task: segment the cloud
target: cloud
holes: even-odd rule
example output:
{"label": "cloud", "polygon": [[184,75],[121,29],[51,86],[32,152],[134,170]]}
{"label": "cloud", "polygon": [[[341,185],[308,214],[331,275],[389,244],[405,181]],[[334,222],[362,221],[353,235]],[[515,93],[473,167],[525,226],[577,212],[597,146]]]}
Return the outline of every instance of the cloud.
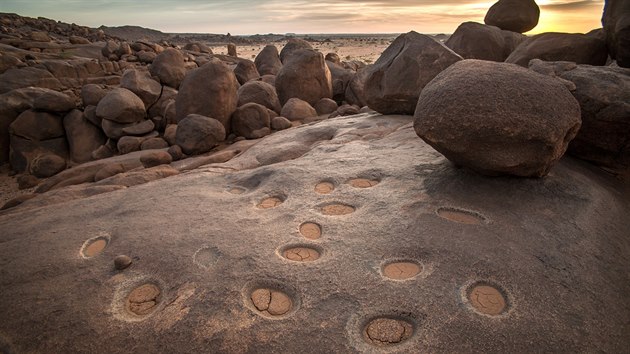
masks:
{"label": "cloud", "polygon": [[543,11],[548,10],[557,11],[576,10],[580,10],[587,9],[595,7],[600,7],[603,5],[603,1],[591,0],[586,0],[582,1],[562,2],[539,5]]}

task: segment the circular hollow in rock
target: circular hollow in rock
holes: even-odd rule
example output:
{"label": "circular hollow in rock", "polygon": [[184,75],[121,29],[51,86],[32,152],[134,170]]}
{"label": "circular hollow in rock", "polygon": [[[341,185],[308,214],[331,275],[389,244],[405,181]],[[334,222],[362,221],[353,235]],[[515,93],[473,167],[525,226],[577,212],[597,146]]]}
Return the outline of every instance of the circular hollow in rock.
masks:
{"label": "circular hollow in rock", "polygon": [[321,226],[315,223],[311,222],[304,222],[299,228],[301,235],[308,239],[313,240],[319,239],[321,237],[322,233]]}
{"label": "circular hollow in rock", "polygon": [[383,267],[382,273],[388,278],[395,280],[407,280],[413,278],[417,275],[422,271],[422,266],[413,262],[407,261],[400,261],[387,264]]}
{"label": "circular hollow in rock", "polygon": [[471,225],[478,225],[482,224],[486,221],[484,217],[479,214],[475,212],[465,210],[456,208],[439,208],[437,211],[438,216],[442,217],[444,219],[454,222]]}
{"label": "circular hollow in rock", "polygon": [[85,258],[91,258],[96,256],[103,252],[103,251],[107,246],[109,242],[109,239],[105,237],[96,237],[85,242],[81,249],[81,255]]}
{"label": "circular hollow in rock", "polygon": [[126,308],[129,313],[136,316],[145,316],[153,312],[159,303],[161,296],[161,290],[154,284],[148,283],[137,287],[128,294],[126,301]]}
{"label": "circular hollow in rock", "polygon": [[353,179],[349,181],[349,183],[352,187],[359,188],[370,188],[375,186],[380,182],[376,180],[372,180],[361,178],[356,178],[358,179]]}
{"label": "circular hollow in rock", "polygon": [[320,194],[329,194],[333,192],[335,188],[334,184],[329,182],[319,182],[315,187],[315,191]]}
{"label": "circular hollow in rock", "polygon": [[284,315],[290,312],[293,307],[293,302],[289,296],[282,291],[265,288],[260,288],[253,291],[250,296],[253,305],[262,315],[275,317]]}
{"label": "circular hollow in rock", "polygon": [[239,195],[245,193],[245,189],[237,187],[233,187],[228,190],[229,193]]}
{"label": "circular hollow in rock", "polygon": [[278,206],[284,202],[281,198],[277,197],[271,197],[264,199],[258,206],[258,208],[263,209],[267,209],[274,208]]}
{"label": "circular hollow in rock", "polygon": [[412,324],[404,320],[384,317],[380,317],[370,321],[365,328],[364,332],[365,338],[368,343],[378,346],[385,346],[399,344],[410,338],[414,332]]}
{"label": "circular hollow in rock", "polygon": [[320,258],[320,252],[313,248],[306,246],[299,246],[297,247],[292,247],[285,249],[282,253],[283,257],[289,260],[297,262],[310,262],[315,261]]}
{"label": "circular hollow in rock", "polygon": [[493,285],[482,283],[477,283],[472,286],[468,292],[468,299],[472,307],[481,314],[495,316],[504,313],[507,308],[507,303],[506,298],[503,292]]}
{"label": "circular hollow in rock", "polygon": [[353,206],[337,203],[323,206],[321,210],[324,215],[338,216],[336,215],[345,215],[353,213],[356,210]]}

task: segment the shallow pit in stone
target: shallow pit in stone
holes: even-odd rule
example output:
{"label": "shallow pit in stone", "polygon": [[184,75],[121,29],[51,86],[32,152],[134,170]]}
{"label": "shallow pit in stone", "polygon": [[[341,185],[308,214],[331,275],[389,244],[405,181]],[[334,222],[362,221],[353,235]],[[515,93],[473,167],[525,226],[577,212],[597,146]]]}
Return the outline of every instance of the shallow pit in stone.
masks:
{"label": "shallow pit in stone", "polygon": [[478,225],[482,224],[486,222],[486,218],[479,214],[475,212],[462,209],[447,207],[442,207],[437,210],[437,215],[444,219],[454,222],[459,223],[471,225]]}
{"label": "shallow pit in stone", "polygon": [[147,283],[137,287],[130,292],[126,300],[126,309],[131,315],[138,316],[146,316],[153,312],[158,305],[161,299],[161,289],[156,285],[151,283]]}
{"label": "shallow pit in stone", "polygon": [[250,299],[255,309],[261,314],[265,316],[270,316],[274,317],[286,315],[293,309],[293,302],[290,296],[283,292],[278,290],[265,288],[259,288],[251,292]]}
{"label": "shallow pit in stone", "polygon": [[507,298],[504,291],[495,285],[483,282],[479,282],[470,286],[467,292],[467,298],[473,308],[478,312],[485,315],[494,316],[503,314],[508,308]]}
{"label": "shallow pit in stone", "polygon": [[357,178],[349,181],[349,183],[352,187],[359,188],[370,188],[376,186],[379,182],[380,181],[361,178]]}
{"label": "shallow pit in stone", "polygon": [[411,279],[415,277],[422,272],[422,266],[414,262],[408,261],[396,261],[389,263],[385,264],[382,270],[383,275],[389,279],[398,280],[406,280]]}
{"label": "shallow pit in stone", "polygon": [[229,189],[228,188],[228,192],[232,194],[239,195],[244,193],[247,191],[243,188],[237,187],[233,187]]}
{"label": "shallow pit in stone", "polygon": [[329,194],[333,192],[335,188],[334,184],[330,182],[319,182],[315,187],[315,192],[319,194]]}
{"label": "shallow pit in stone", "polygon": [[319,224],[311,222],[306,222],[302,224],[301,223],[299,230],[301,235],[308,239],[313,240],[315,240],[321,238],[322,232],[321,226]]}
{"label": "shallow pit in stone", "polygon": [[356,210],[355,207],[346,204],[338,203],[330,203],[332,204],[328,204],[321,207],[321,212],[325,215],[334,216],[347,215],[352,213]]}
{"label": "shallow pit in stone", "polygon": [[264,199],[258,204],[258,208],[263,209],[269,209],[274,208],[280,205],[284,202],[284,198],[278,197],[280,196],[276,196],[274,197],[269,197]]}
{"label": "shallow pit in stone", "polygon": [[102,237],[98,237],[87,240],[83,245],[80,252],[84,258],[91,258],[96,256],[103,252],[109,243],[109,239],[103,236]]}
{"label": "shallow pit in stone", "polygon": [[315,261],[319,259],[321,255],[320,251],[312,247],[304,245],[297,246],[290,246],[286,247],[281,251],[281,255],[286,259],[296,262],[310,262]]}
{"label": "shallow pit in stone", "polygon": [[404,342],[410,338],[414,332],[413,324],[402,319],[385,317],[379,317],[372,320],[365,326],[364,335],[365,340],[369,343],[376,346],[385,346],[396,345]]}

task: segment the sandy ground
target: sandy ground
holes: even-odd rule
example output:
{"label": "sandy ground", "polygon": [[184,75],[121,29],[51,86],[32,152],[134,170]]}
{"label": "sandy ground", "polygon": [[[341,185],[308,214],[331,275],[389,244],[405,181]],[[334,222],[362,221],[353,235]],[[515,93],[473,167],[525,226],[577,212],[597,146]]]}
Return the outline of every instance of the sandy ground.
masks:
{"label": "sandy ground", "polygon": [[[381,54],[391,43],[391,39],[382,39],[351,38],[347,39],[336,39],[331,42],[312,42],[313,47],[325,55],[329,53],[337,53],[341,59],[345,61],[354,60],[360,60],[368,64],[375,62]],[[256,56],[264,47],[264,45],[248,45],[246,46],[237,46],[237,53],[239,57],[247,59],[253,60]],[[215,54],[227,54],[227,46],[223,45],[219,46],[209,46]],[[286,42],[274,43],[280,52],[286,43]]]}
{"label": "sandy ground", "polygon": [[3,164],[5,165],[0,166],[0,206],[4,205],[8,201],[16,197],[24,194],[28,194],[33,192],[34,188],[27,189],[23,190],[19,190],[17,181],[15,176],[9,176],[10,169],[8,164]]}

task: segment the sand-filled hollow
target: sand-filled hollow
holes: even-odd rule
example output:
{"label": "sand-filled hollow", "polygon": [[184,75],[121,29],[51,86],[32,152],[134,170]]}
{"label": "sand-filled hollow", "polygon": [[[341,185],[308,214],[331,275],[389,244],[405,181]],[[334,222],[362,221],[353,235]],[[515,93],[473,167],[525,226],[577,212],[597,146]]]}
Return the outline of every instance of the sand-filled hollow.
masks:
{"label": "sand-filled hollow", "polygon": [[335,188],[334,184],[330,182],[319,182],[315,187],[315,192],[319,194],[329,194],[333,192]]}
{"label": "sand-filled hollow", "polygon": [[161,296],[161,290],[155,284],[144,284],[131,291],[126,300],[126,310],[133,315],[140,316],[144,316],[150,314],[156,307],[159,303]]}
{"label": "sand-filled hollow", "polygon": [[96,237],[98,238],[91,239],[85,242],[81,250],[81,255],[86,258],[91,258],[96,256],[103,252],[107,246],[109,242],[108,238],[102,237]]}
{"label": "sand-filled hollow", "polygon": [[301,235],[308,239],[313,240],[319,239],[322,235],[322,231],[321,226],[315,223],[311,222],[306,222],[301,225],[300,226],[299,230]]}
{"label": "sand-filled hollow", "polygon": [[282,204],[284,201],[282,198],[278,197],[271,197],[263,199],[258,205],[258,208],[263,209],[269,209],[274,208]]}
{"label": "sand-filled hollow", "polygon": [[413,325],[410,323],[401,319],[381,317],[382,318],[377,318],[369,322],[366,327],[364,333],[366,340],[371,344],[378,346],[383,346],[399,344],[410,338],[414,334]]}
{"label": "sand-filled hollow", "polygon": [[289,260],[297,262],[310,262],[318,260],[320,257],[320,252],[313,248],[306,246],[298,246],[296,247],[292,247],[285,249],[282,253],[283,257]]}
{"label": "sand-filled hollow", "polygon": [[376,186],[379,182],[380,181],[361,178],[356,178],[358,179],[353,179],[349,181],[349,183],[352,187],[359,188],[370,188]]}
{"label": "sand-filled hollow", "polygon": [[438,216],[442,218],[453,222],[471,225],[479,225],[485,223],[485,218],[479,214],[474,212],[461,209],[453,208],[439,208],[437,211]]}
{"label": "sand-filled hollow", "polygon": [[491,285],[485,284],[479,284],[474,286],[469,290],[468,299],[473,308],[482,314],[494,316],[499,315],[505,312],[507,308],[507,302],[505,296],[502,291]]}
{"label": "sand-filled hollow", "polygon": [[332,216],[347,215],[352,213],[356,210],[355,207],[348,205],[339,203],[336,203],[332,204],[326,205],[321,208],[322,214]]}
{"label": "sand-filled hollow", "polygon": [[264,288],[260,288],[253,291],[250,296],[250,299],[255,308],[262,314],[268,316],[281,316],[290,312],[293,307],[293,302],[290,297],[290,296],[283,292],[276,290]]}
{"label": "sand-filled hollow", "polygon": [[418,264],[408,261],[401,261],[387,264],[384,266],[382,271],[384,275],[388,278],[395,280],[405,280],[413,278],[419,274],[422,270],[422,266]]}

